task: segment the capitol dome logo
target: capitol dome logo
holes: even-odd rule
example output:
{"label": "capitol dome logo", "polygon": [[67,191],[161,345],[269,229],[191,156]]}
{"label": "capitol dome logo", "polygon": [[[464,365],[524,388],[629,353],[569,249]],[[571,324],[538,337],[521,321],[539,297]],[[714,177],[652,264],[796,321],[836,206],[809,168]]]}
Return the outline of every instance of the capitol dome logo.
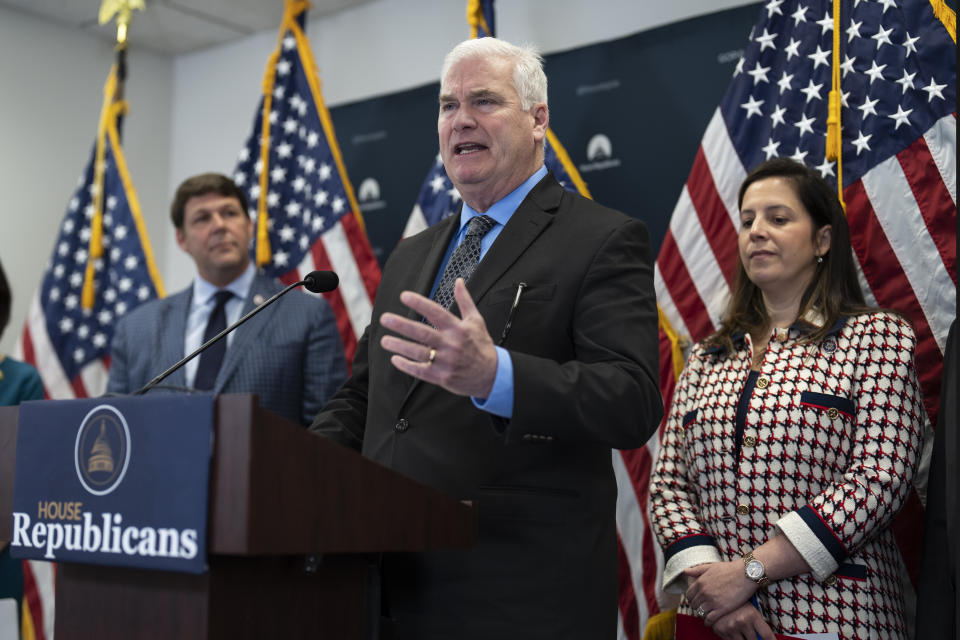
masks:
{"label": "capitol dome logo", "polygon": [[75,446],[75,467],[78,478],[85,489],[93,495],[102,496],[111,493],[122,481],[128,468],[130,456],[130,431],[124,416],[115,407],[103,404],[96,407],[88,413],[82,422],[78,431]]}

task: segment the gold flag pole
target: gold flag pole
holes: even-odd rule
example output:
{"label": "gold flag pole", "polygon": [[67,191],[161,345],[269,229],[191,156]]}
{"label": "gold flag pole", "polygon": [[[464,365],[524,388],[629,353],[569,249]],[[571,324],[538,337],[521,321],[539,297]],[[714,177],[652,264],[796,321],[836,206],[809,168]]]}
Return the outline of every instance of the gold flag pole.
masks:
{"label": "gold flag pole", "polygon": [[104,91],[104,100],[99,123],[96,144],[96,157],[94,166],[93,199],[94,214],[91,223],[87,263],[81,295],[82,308],[89,310],[93,309],[95,300],[95,274],[97,262],[103,257],[103,214],[106,138],[110,122],[115,122],[118,115],[125,112],[127,104],[123,99],[123,81],[125,77],[125,56],[127,44],[127,34],[133,9],[145,10],[144,0],[103,0],[99,13],[99,22],[102,26],[116,17],[117,23],[117,61],[108,78]]}

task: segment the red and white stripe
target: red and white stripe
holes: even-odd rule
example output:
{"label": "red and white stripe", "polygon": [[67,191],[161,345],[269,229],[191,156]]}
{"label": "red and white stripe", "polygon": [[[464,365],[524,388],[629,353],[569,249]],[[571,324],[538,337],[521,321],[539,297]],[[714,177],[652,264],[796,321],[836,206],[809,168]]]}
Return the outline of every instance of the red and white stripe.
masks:
{"label": "red and white stripe", "polygon": [[281,278],[286,283],[298,281],[302,275],[314,270],[332,270],[337,273],[340,283],[337,289],[324,295],[334,312],[346,355],[348,364],[352,362],[360,337],[370,321],[373,303],[380,277],[379,266],[373,254],[363,229],[354,213],[348,213],[319,237],[299,265]]}
{"label": "red and white stripe", "polygon": [[618,637],[628,640],[640,640],[647,620],[669,605],[662,600],[663,594],[659,586],[662,579],[663,559],[661,550],[650,528],[648,504],[648,479],[659,448],[659,439],[655,436],[643,447],[634,450],[613,452],[613,466],[618,486],[618,493],[616,513],[618,535],[619,579],[619,628]]}
{"label": "red and white stripe", "polygon": [[28,310],[28,316],[19,339],[15,347],[13,357],[30,363],[38,370],[44,385],[46,396],[51,399],[67,399],[100,396],[106,389],[108,373],[107,363],[99,359],[87,364],[74,379],[68,378],[47,332],[46,318],[39,302],[38,294],[35,294]]}
{"label": "red and white stripe", "polygon": [[[649,514],[649,477],[660,448],[660,440],[666,419],[644,447],[633,450],[613,451],[613,466],[618,486],[616,517],[618,532],[619,594],[618,639],[623,640],[641,640],[648,620],[659,613],[676,607],[678,597],[664,593],[661,589],[664,562],[662,552],[650,527]],[[665,404],[669,405],[676,382],[673,355],[673,347],[665,327],[661,326],[658,335],[660,359],[660,388]]]}
{"label": "red and white stripe", "polygon": [[[54,636],[55,610],[55,602],[56,564],[44,561],[24,560],[23,564],[24,582],[24,600],[26,604],[26,614],[29,618],[29,624],[33,631],[33,640],[53,640]],[[23,626],[27,627],[27,620]]]}

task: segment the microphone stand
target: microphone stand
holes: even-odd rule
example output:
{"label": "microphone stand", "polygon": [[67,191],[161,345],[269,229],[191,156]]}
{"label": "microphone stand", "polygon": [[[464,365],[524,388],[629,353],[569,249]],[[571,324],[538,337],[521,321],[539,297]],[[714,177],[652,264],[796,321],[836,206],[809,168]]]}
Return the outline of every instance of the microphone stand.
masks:
{"label": "microphone stand", "polygon": [[195,357],[244,323],[293,288],[313,282],[310,280],[302,280],[289,285],[249,312],[232,325],[226,328],[205,343],[160,374],[131,395],[142,395],[154,387],[187,362]]}

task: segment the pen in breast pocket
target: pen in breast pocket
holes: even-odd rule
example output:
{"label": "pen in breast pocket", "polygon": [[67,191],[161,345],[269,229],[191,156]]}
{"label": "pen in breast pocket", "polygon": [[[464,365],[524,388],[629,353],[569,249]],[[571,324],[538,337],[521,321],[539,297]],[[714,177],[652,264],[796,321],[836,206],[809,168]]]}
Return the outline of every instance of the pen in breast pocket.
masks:
{"label": "pen in breast pocket", "polygon": [[499,346],[503,344],[508,334],[518,307],[521,295],[523,291],[528,285],[524,282],[520,282],[518,286],[504,326],[497,344]]}

